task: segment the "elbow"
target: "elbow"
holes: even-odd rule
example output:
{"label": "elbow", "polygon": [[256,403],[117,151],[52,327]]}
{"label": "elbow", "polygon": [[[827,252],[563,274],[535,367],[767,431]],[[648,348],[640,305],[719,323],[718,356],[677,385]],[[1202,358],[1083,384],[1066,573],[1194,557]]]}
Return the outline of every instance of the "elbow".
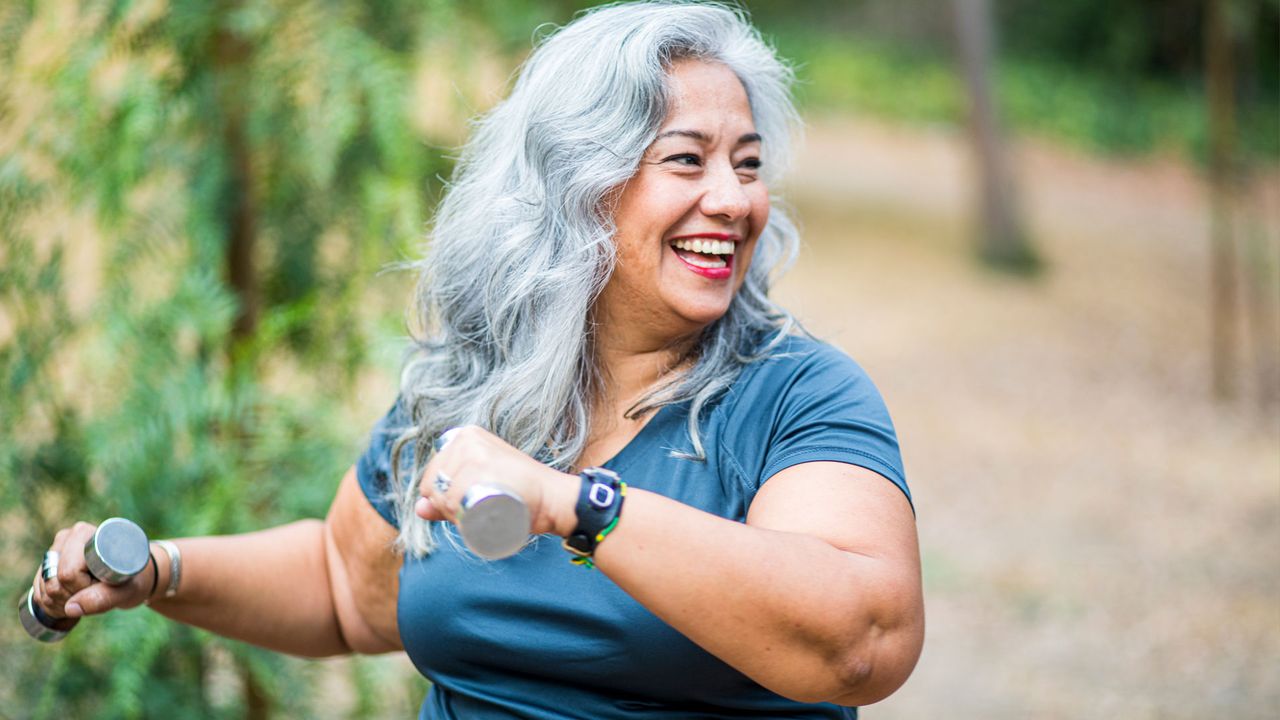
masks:
{"label": "elbow", "polygon": [[885,699],[899,689],[907,680],[914,668],[921,652],[923,641],[923,623],[909,627],[897,627],[890,630],[875,625],[865,641],[851,645],[830,662],[831,675],[836,689],[825,700],[839,705],[852,706],[870,705]]}
{"label": "elbow", "polygon": [[886,698],[900,687],[906,678],[891,677],[886,668],[878,667],[874,660],[866,655],[858,653],[842,659],[833,666],[832,671],[834,690],[825,697],[824,701],[844,706],[863,706],[872,704]]}

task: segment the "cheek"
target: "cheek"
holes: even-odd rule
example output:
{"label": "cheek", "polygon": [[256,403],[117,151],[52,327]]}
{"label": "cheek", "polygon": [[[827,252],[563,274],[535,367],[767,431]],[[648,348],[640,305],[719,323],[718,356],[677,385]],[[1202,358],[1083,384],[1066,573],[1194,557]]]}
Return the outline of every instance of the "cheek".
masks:
{"label": "cheek", "polygon": [[758,245],[759,238],[768,222],[770,211],[768,192],[760,183],[756,183],[761,187],[753,189],[751,196],[751,209],[749,217],[751,238],[751,242],[745,253],[740,256],[738,263],[738,286],[744,279]]}
{"label": "cheek", "polygon": [[760,182],[753,184],[759,187],[753,187],[750,195],[751,201],[750,223],[753,236],[758,237],[767,224],[771,209],[768,189]]}
{"label": "cheek", "polygon": [[620,257],[638,253],[643,254],[646,245],[652,242],[654,236],[662,237],[669,214],[675,202],[660,184],[644,176],[643,170],[640,175],[632,179],[620,194],[613,217]]}

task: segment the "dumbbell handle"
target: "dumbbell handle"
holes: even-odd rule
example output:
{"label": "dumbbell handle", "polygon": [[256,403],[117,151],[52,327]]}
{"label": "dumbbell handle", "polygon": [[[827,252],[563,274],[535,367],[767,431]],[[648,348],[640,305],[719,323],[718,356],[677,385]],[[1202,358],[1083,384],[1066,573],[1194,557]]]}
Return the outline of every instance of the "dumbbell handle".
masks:
{"label": "dumbbell handle", "polygon": [[[111,518],[102,522],[85,546],[85,557],[89,575],[95,580],[112,585],[123,585],[144,569],[150,557],[149,542],[145,533],[138,525],[124,518]],[[62,640],[78,623],[78,618],[52,618],[34,600],[34,588],[30,588],[19,605],[19,619],[25,631],[35,640],[50,643]]]}

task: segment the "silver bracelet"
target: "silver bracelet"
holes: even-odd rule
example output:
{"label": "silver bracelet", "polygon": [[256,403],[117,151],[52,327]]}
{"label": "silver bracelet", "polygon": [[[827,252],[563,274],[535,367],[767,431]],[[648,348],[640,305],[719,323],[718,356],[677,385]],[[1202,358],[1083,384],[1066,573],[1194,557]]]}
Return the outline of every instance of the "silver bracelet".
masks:
{"label": "silver bracelet", "polygon": [[159,545],[169,555],[170,561],[170,578],[164,594],[164,598],[170,598],[177,594],[181,577],[182,565],[181,554],[176,544],[168,540],[154,540],[155,544]]}

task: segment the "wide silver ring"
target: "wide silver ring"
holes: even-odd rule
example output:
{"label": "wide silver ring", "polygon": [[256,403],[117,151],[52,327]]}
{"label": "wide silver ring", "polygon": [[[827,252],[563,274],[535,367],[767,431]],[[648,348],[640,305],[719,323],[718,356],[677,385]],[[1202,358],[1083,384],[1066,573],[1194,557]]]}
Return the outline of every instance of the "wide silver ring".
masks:
{"label": "wide silver ring", "polygon": [[459,427],[452,427],[441,433],[436,439],[433,444],[434,451],[437,453],[441,452],[447,444],[451,441],[453,437],[460,429]]}
{"label": "wide silver ring", "polygon": [[44,581],[51,581],[57,574],[60,556],[57,551],[50,550],[45,553],[41,566],[41,576]]}
{"label": "wide silver ring", "polygon": [[452,483],[450,478],[443,471],[437,471],[434,481],[434,487],[442,494],[447,493]]}

